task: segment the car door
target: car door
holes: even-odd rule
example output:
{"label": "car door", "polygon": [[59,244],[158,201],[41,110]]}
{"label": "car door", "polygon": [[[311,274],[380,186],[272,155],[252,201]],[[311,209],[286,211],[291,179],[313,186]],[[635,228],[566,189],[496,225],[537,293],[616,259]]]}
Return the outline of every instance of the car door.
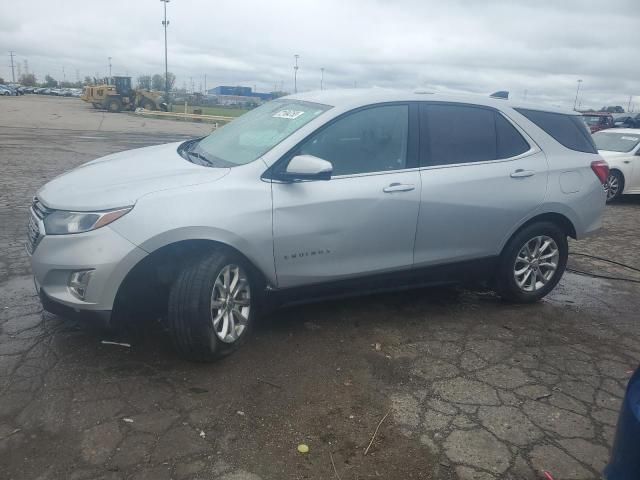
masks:
{"label": "car door", "polygon": [[[625,185],[625,192],[629,193],[634,192],[640,192],[640,144],[633,149],[630,157],[626,160],[631,164],[632,168],[631,174],[631,178],[627,185]],[[629,137],[638,137],[635,134]]]}
{"label": "car door", "polygon": [[284,182],[272,181],[274,253],[278,287],[291,287],[369,274],[411,268],[420,195],[420,180],[418,168],[417,127],[417,105],[395,103],[371,106],[344,114],[321,128],[298,145],[280,164],[285,165],[294,155],[312,155],[331,162],[334,169],[330,180]]}
{"label": "car door", "polygon": [[416,236],[415,259],[416,267],[497,256],[506,236],[529,213],[542,203],[546,192],[548,167],[544,153],[500,112],[490,108],[460,104],[424,103],[420,106],[421,181],[422,185],[420,210]]}

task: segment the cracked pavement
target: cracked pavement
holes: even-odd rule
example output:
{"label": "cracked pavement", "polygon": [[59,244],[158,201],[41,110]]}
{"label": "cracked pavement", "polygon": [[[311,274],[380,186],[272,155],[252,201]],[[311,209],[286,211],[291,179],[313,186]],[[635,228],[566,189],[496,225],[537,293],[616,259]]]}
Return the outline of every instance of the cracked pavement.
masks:
{"label": "cracked pavement", "polygon": [[[639,285],[567,273],[554,293],[536,305],[508,305],[482,289],[427,289],[301,306],[279,311],[260,321],[251,339],[235,355],[213,365],[194,365],[178,359],[159,324],[145,325],[145,335],[129,348],[101,344],[108,335],[95,327],[43,313],[35,295],[23,242],[29,202],[38,187],[57,174],[106,153],[205,134],[209,126],[97,112],[76,99],[27,96],[2,99],[0,106],[0,168],[3,173],[0,202],[0,471],[6,479],[222,479],[227,480],[365,478],[404,479],[539,479],[548,470],[555,479],[597,479],[608,457],[626,381],[640,362]],[[571,242],[572,252],[596,255],[639,267],[640,200],[631,198],[607,207],[602,234],[582,242]],[[569,262],[572,269],[640,279],[634,272],[587,257],[572,255]],[[388,411],[367,456],[363,454],[378,423]],[[303,456],[295,450],[299,443],[309,444],[310,452]]]}

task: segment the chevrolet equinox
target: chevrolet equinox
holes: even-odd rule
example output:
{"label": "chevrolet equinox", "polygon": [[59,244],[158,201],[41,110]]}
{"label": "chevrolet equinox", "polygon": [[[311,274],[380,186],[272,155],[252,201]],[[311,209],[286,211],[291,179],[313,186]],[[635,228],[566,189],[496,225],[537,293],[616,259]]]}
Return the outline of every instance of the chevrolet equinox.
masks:
{"label": "chevrolet equinox", "polygon": [[203,138],[122,152],[91,161],[50,181],[37,192],[30,211],[27,246],[38,291],[45,310],[60,314],[90,314],[118,324],[151,313],[165,317],[176,349],[190,360],[209,361],[231,352],[244,341],[259,312],[269,305],[376,291],[466,281],[486,281],[504,300],[533,303],[548,294],[558,283],[567,265],[568,237],[582,238],[599,229],[606,196],[603,186],[609,173],[606,165],[578,113],[486,97],[460,97],[373,89],[314,92],[294,95],[266,103]]}

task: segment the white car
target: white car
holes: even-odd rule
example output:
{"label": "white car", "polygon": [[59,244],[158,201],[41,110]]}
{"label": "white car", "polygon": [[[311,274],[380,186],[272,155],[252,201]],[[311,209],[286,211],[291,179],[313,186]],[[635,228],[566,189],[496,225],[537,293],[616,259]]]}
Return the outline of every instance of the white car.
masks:
{"label": "white car", "polygon": [[619,129],[609,129],[597,132],[592,135],[600,154],[608,162],[610,169],[609,175],[605,186],[607,193],[607,202],[614,200],[625,194],[640,194],[640,129],[632,129],[623,128]]}

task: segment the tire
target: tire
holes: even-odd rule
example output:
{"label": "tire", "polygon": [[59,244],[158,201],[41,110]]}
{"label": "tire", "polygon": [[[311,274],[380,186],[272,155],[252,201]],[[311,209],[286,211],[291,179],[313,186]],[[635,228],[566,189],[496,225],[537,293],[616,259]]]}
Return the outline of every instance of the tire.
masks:
{"label": "tire", "polygon": [[[194,362],[211,362],[231,353],[240,347],[247,338],[257,312],[257,292],[250,268],[242,258],[235,254],[222,250],[217,250],[203,255],[186,264],[179,273],[170,290],[168,312],[168,324],[174,346],[181,356]],[[226,293],[221,284],[227,283],[232,284],[236,272],[238,276],[237,303],[223,301]],[[237,310],[246,318],[244,322],[236,315]],[[231,320],[242,328],[230,328]],[[225,278],[225,271],[229,271],[229,276]],[[216,310],[214,303],[220,306]]]}
{"label": "tire", "polygon": [[[520,303],[532,303],[541,299],[553,290],[561,278],[566,268],[568,253],[567,235],[562,229],[552,222],[536,222],[521,229],[509,240],[500,257],[496,276],[496,291],[504,300]],[[529,246],[529,251],[534,257],[527,255],[526,246]],[[555,263],[555,270],[550,266]],[[536,254],[536,245],[539,246]],[[554,250],[554,255],[549,257]]]}
{"label": "tire", "polygon": [[156,108],[154,103],[148,100],[144,100],[141,104],[142,108],[146,109],[144,110],[155,111],[156,109]]}
{"label": "tire", "polygon": [[609,203],[619,199],[622,195],[624,188],[625,180],[623,175],[621,171],[615,170],[611,170],[607,179],[605,186],[607,197],[606,202]]}
{"label": "tire", "polygon": [[120,112],[122,108],[122,103],[119,99],[115,98],[107,100],[106,104],[106,108],[109,112],[116,113]]}

